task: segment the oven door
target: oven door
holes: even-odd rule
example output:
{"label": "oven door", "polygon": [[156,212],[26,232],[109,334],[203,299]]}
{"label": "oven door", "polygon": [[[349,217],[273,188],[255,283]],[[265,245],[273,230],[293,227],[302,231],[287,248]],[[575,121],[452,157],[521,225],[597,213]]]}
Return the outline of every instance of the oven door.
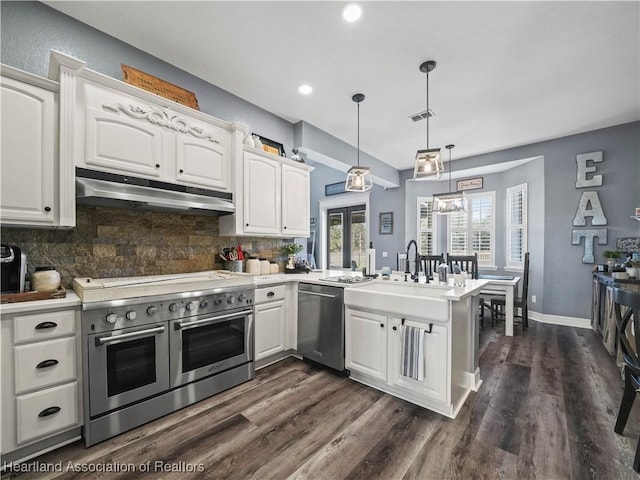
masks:
{"label": "oven door", "polygon": [[243,309],[236,312],[174,320],[170,322],[171,368],[171,380],[173,388],[226,370],[246,363],[253,360],[253,309]]}
{"label": "oven door", "polygon": [[87,336],[88,370],[90,416],[95,416],[129,404],[169,389],[169,360],[167,323],[160,323],[131,328],[122,329]]}

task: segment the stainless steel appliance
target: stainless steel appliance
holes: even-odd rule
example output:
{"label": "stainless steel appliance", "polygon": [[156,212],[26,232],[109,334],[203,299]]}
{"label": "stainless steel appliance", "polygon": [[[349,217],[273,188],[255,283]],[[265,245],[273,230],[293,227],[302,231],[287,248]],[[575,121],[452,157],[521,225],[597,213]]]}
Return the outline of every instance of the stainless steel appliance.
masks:
{"label": "stainless steel appliance", "polygon": [[297,343],[298,351],[303,357],[340,371],[344,371],[344,317],[343,288],[338,287],[302,283],[298,284],[298,332]]}
{"label": "stainless steel appliance", "polygon": [[24,292],[24,287],[26,271],[26,254],[22,252],[19,247],[5,244],[0,244],[0,267],[1,277],[0,279],[1,293],[19,293]]}
{"label": "stainless steel appliance", "polygon": [[[254,286],[250,279],[201,274],[191,275],[109,280],[76,279],[75,283],[85,283],[85,288],[74,285],[83,298],[82,325],[85,408],[84,432],[86,446],[92,445],[254,378],[253,316]],[[117,298],[131,291],[140,296],[130,298]],[[184,291],[198,285],[202,288]]]}

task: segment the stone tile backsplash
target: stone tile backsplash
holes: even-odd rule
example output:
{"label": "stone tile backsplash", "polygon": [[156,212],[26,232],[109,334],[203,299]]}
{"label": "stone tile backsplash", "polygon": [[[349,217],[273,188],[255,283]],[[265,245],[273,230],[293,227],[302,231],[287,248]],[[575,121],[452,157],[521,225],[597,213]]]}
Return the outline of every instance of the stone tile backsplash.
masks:
{"label": "stone tile backsplash", "polygon": [[224,268],[223,261],[218,255],[224,248],[241,245],[243,250],[256,256],[278,261],[281,272],[286,259],[281,250],[286,241],[281,239],[218,236],[218,221],[216,217],[200,216],[82,205],[78,205],[76,228],[68,230],[56,230],[3,227],[0,236],[3,243],[20,246],[26,254],[29,276],[37,266],[54,266],[59,272],[64,286],[71,289],[73,277],[109,278],[127,276],[171,274],[211,270]]}

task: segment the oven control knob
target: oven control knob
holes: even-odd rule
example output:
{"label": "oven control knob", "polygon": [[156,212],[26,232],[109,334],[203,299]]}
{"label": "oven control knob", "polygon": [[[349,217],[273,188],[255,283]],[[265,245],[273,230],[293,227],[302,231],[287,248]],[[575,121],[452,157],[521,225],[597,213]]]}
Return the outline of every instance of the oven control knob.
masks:
{"label": "oven control knob", "polygon": [[114,324],[117,320],[117,315],[115,314],[108,314],[105,319],[106,322],[110,324]]}
{"label": "oven control knob", "polygon": [[204,309],[208,307],[209,306],[209,302],[206,300],[204,300],[200,302],[200,308],[202,308]]}
{"label": "oven control knob", "polygon": [[222,304],[223,302],[223,298],[221,297],[216,297],[214,300],[214,305],[218,306]]}
{"label": "oven control knob", "polygon": [[146,312],[148,316],[152,316],[156,314],[158,311],[158,307],[154,306],[149,306],[146,311]]}
{"label": "oven control knob", "polygon": [[246,296],[243,294],[242,294],[238,296],[238,300],[240,303],[244,303],[246,299]]}
{"label": "oven control knob", "polygon": [[170,313],[171,312],[176,312],[179,308],[178,304],[176,303],[171,303],[169,306]]}
{"label": "oven control knob", "polygon": [[194,302],[188,302],[185,306],[186,310],[190,311],[194,310],[196,306]]}
{"label": "oven control knob", "polygon": [[135,320],[137,315],[135,311],[131,310],[131,311],[126,312],[125,316],[127,320]]}
{"label": "oven control knob", "polygon": [[227,299],[227,302],[230,304],[234,304],[236,301],[235,297],[231,296],[230,295]]}

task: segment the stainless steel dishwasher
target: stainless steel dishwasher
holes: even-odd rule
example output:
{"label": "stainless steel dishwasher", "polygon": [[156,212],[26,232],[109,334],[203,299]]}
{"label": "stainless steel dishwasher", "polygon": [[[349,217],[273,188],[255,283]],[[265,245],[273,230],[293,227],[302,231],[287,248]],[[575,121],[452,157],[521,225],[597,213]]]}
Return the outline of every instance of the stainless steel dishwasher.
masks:
{"label": "stainless steel dishwasher", "polygon": [[298,288],[298,326],[297,349],[299,354],[306,358],[339,371],[344,371],[344,317],[343,288],[304,283],[299,283]]}

